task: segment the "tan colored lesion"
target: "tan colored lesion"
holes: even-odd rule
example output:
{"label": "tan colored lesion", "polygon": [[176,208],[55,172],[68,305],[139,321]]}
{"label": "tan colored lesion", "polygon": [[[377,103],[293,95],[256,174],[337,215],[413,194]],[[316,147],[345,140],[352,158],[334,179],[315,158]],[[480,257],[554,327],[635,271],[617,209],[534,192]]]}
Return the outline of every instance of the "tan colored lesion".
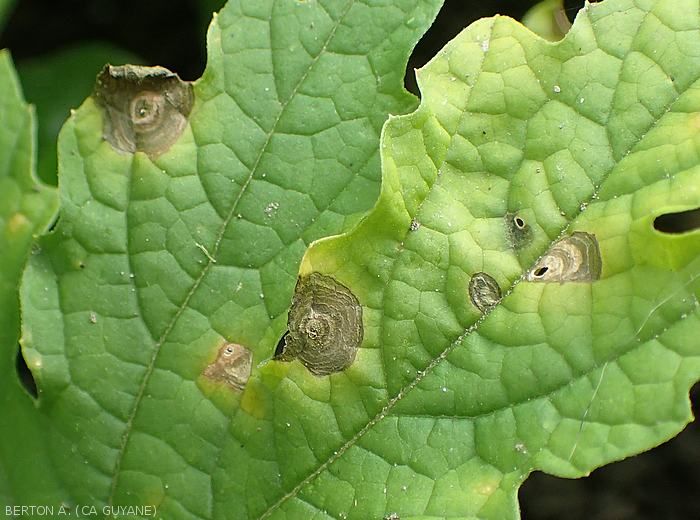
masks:
{"label": "tan colored lesion", "polygon": [[481,312],[486,313],[500,301],[501,297],[501,291],[499,286],[495,279],[486,273],[482,272],[478,272],[473,275],[470,281],[468,290],[471,301]]}
{"label": "tan colored lesion", "polygon": [[245,388],[251,373],[252,365],[252,352],[245,347],[241,345],[233,343],[226,343],[219,349],[216,360],[205,368],[203,375],[210,380],[224,383],[236,390],[241,391]]}
{"label": "tan colored lesion", "polygon": [[98,76],[94,93],[94,97],[105,113],[103,131],[105,139],[117,150],[129,153],[141,151],[151,156],[156,156],[165,152],[175,143],[185,129],[194,101],[194,96],[191,83],[182,81],[175,73],[161,67],[147,67],[130,65],[118,66],[107,65]]}
{"label": "tan colored lesion", "polygon": [[550,249],[527,274],[527,280],[535,282],[590,282],[600,279],[602,268],[602,261],[598,242],[594,234],[583,232],[574,232],[571,236],[563,238],[554,243]]}

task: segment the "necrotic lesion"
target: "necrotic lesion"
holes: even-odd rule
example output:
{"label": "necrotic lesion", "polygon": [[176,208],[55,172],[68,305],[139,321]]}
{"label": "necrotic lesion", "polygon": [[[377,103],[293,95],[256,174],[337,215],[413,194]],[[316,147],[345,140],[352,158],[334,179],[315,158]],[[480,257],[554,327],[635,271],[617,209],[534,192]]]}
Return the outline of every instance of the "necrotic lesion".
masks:
{"label": "necrotic lesion", "polygon": [[481,312],[486,312],[498,303],[501,297],[501,291],[499,286],[495,279],[486,273],[482,272],[478,272],[471,277],[468,290],[471,301]]}
{"label": "necrotic lesion", "polygon": [[282,361],[290,361],[297,359],[312,373],[318,376],[323,376],[344,370],[352,364],[363,338],[362,307],[350,289],[333,278],[319,273],[313,273],[298,280],[288,318],[288,331],[284,338],[283,348],[276,351],[275,359]]}
{"label": "necrotic lesion", "polygon": [[104,119],[103,131],[105,139],[117,150],[129,153],[140,151],[152,156],[156,156],[168,150],[177,140],[186,128],[189,115],[193,106],[194,96],[191,84],[183,81],[175,74],[161,67],[146,67],[129,65],[121,66],[113,66],[107,65],[98,76],[94,94],[96,100],[103,109]]}
{"label": "necrotic lesion", "polygon": [[527,274],[527,280],[535,282],[590,282],[600,279],[602,268],[602,261],[599,246],[595,235],[584,232],[574,232],[571,236],[563,238],[554,243],[550,249]]}

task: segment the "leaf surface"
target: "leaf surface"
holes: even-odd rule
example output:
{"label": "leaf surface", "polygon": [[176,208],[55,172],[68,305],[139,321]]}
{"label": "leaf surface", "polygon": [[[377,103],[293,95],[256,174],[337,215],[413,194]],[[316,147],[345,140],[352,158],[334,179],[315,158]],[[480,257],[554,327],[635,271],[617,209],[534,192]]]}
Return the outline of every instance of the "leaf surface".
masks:
{"label": "leaf surface", "polygon": [[[436,14],[440,0],[343,1],[231,0],[212,23],[208,37],[209,61],[203,77],[194,84],[194,104],[182,136],[162,155],[117,152],[102,136],[105,113],[91,98],[66,122],[59,139],[61,217],[54,233],[41,239],[41,250],[32,256],[23,281],[22,296],[25,352],[41,393],[40,408],[57,431],[48,440],[53,463],[74,504],[116,505],[153,504],[164,518],[255,518],[285,491],[276,461],[251,467],[238,456],[240,429],[251,426],[246,414],[258,407],[253,393],[243,393],[207,375],[223,344],[233,342],[252,352],[254,367],[270,358],[283,331],[302,255],[312,240],[349,229],[375,203],[379,190],[379,132],[389,113],[405,113],[415,108],[416,100],[403,89],[403,73],[410,50]],[[255,485],[259,478],[270,478],[263,487]]]}
{"label": "leaf surface", "polygon": [[[557,44],[545,42],[510,19],[498,17],[477,22],[452,41],[418,75],[423,101],[415,114],[390,119],[382,136],[383,184],[378,206],[352,233],[313,245],[301,266],[302,276],[320,272],[350,289],[363,306],[365,339],[352,367],[321,381],[296,361],[276,387],[266,383],[266,402],[275,402],[272,445],[284,456],[288,493],[267,510],[267,518],[302,518],[302,511],[321,511],[333,518],[518,518],[517,489],[531,471],[542,470],[562,477],[579,477],[604,464],[644,451],[674,436],[692,419],[687,390],[700,376],[698,293],[700,289],[700,231],[692,228],[681,233],[658,232],[653,225],[658,216],[699,209],[700,25],[697,2],[609,0],[587,6],[565,38]],[[540,268],[562,243],[573,244],[571,237],[598,244],[602,267],[599,278],[591,260],[585,278],[542,283]],[[471,299],[474,279],[489,290],[498,297]]]}

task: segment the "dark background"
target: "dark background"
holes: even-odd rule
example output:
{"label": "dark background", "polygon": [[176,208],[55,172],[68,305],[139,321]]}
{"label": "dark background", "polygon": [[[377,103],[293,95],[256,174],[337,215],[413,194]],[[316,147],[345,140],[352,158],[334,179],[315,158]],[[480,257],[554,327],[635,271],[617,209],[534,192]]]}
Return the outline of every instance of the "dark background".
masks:
{"label": "dark background", "polygon": [[[223,4],[223,0],[70,0],[58,2],[54,0],[19,0],[0,39],[0,48],[10,48],[17,63],[43,57],[63,48],[96,41],[111,43],[139,57],[143,63],[162,65],[179,73],[183,79],[194,80],[202,74],[205,62],[204,35],[211,13]],[[519,493],[524,520],[685,520],[700,519],[700,427],[693,422],[686,430],[673,440],[650,452],[597,470],[588,478],[573,480],[558,479],[538,473],[531,475]],[[498,13],[519,19],[534,2],[525,0],[483,0],[479,2],[447,0],[436,22],[417,47],[408,68],[407,85],[415,91],[412,69],[422,66],[450,39],[473,20]],[[573,17],[582,2],[566,1],[566,13]],[[697,405],[700,394],[697,384],[692,399]],[[78,93],[81,100],[86,94]]]}

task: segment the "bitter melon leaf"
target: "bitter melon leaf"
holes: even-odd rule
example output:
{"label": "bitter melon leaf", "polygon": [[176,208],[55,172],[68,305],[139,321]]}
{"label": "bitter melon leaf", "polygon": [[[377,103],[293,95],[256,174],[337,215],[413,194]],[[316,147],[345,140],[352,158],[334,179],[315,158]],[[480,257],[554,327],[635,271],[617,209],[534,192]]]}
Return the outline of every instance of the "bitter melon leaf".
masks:
{"label": "bitter melon leaf", "polygon": [[[252,369],[271,357],[284,330],[301,257],[312,240],[350,229],[376,202],[380,182],[379,133],[389,114],[409,113],[418,103],[402,86],[409,52],[437,14],[441,0],[389,0],[380,2],[353,0],[231,0],[215,18],[208,34],[208,65],[202,78],[193,84],[194,104],[182,134],[167,151],[129,153],[116,150],[103,137],[104,118],[119,116],[90,98],[71,116],[59,135],[60,220],[54,232],[40,240],[40,249],[31,257],[22,283],[23,337],[27,362],[41,391],[40,408],[57,431],[47,441],[54,466],[67,490],[69,505],[156,505],[162,518],[253,518],[287,491],[275,464],[259,462],[250,468],[230,453],[242,449],[238,429],[248,427],[252,395],[236,388],[244,384],[243,370],[227,380],[224,365],[212,366],[228,341],[236,355],[252,352]],[[247,494],[236,494],[234,508],[227,507],[235,488],[251,486],[261,473],[270,478]],[[133,114],[147,114],[154,92],[145,92]],[[184,100],[189,91],[178,90]]]}
{"label": "bitter melon leaf", "polygon": [[[326,511],[324,518],[448,518],[517,519],[517,490],[529,473],[537,469],[562,477],[581,477],[599,466],[648,449],[676,435],[692,418],[687,390],[700,376],[700,230],[664,234],[653,227],[657,216],[700,208],[700,19],[696,0],[608,0],[586,6],[563,41],[549,44],[510,19],[498,17],[477,22],[452,41],[418,75],[423,101],[416,113],[389,120],[382,137],[383,181],[381,198],[371,215],[347,236],[318,242],[302,261],[301,275],[317,272],[350,289],[363,306],[365,339],[351,368],[325,379],[313,378],[299,362],[293,362],[279,385],[271,386],[265,368],[257,389],[260,414],[276,426],[266,440],[240,434],[242,452],[263,460],[262,444],[284,462],[281,472],[288,492],[262,515],[271,518],[302,518],[303,512]],[[565,274],[552,282],[544,269]]]}
{"label": "bitter melon leaf", "polygon": [[34,236],[46,229],[57,208],[57,197],[54,190],[38,183],[34,173],[34,112],[24,101],[11,59],[7,51],[0,51],[0,169],[0,412],[0,507],[32,503],[36,500],[54,501],[60,497],[60,486],[53,477],[48,460],[44,434],[48,428],[47,420],[36,414],[34,401],[21,386],[15,366],[15,361],[18,354],[19,324],[19,304],[18,289],[22,271],[28,257]]}

